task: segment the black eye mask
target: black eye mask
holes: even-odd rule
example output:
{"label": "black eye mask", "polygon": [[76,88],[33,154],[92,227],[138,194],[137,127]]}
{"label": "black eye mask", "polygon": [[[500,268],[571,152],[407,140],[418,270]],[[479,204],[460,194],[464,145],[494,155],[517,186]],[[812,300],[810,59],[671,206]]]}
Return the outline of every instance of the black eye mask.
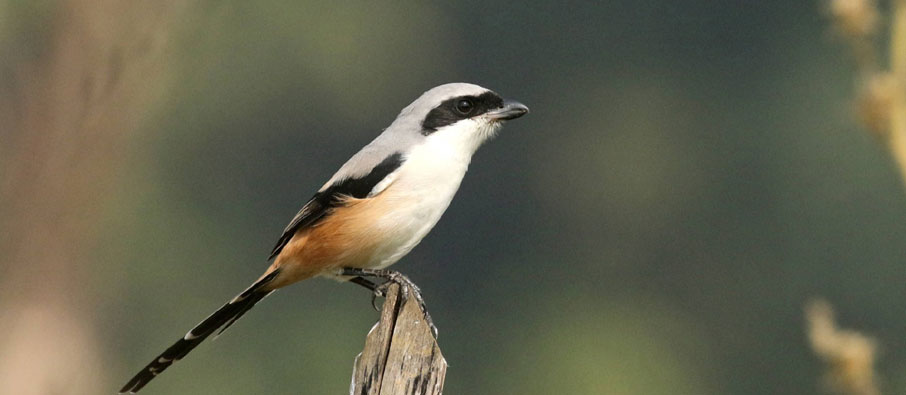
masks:
{"label": "black eye mask", "polygon": [[[430,111],[422,123],[422,135],[428,135],[440,128],[455,123],[461,120],[481,115],[491,110],[503,107],[503,99],[493,91],[489,91],[477,96],[461,96],[452,98],[445,101]],[[467,106],[465,102],[472,104]]]}

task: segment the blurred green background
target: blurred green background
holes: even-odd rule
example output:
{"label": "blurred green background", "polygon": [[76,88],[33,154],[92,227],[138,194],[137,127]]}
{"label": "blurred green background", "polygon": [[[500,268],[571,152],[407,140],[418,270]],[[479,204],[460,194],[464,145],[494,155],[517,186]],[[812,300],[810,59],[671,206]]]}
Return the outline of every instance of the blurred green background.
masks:
{"label": "blurred green background", "polygon": [[[822,368],[805,341],[802,307],[809,298],[822,295],[834,304],[844,325],[875,335],[882,347],[878,370],[886,393],[906,393],[906,264],[906,194],[887,152],[853,120],[853,65],[814,1],[729,2],[650,0],[616,2],[371,2],[332,4],[290,1],[117,2],[0,0],[0,332],[0,393],[112,393],[167,345],[255,279],[267,267],[266,254],[296,210],[349,157],[388,125],[400,109],[432,86],[457,81],[477,83],[529,105],[533,113],[512,123],[478,152],[456,198],[435,230],[396,267],[421,286],[440,333],[439,342],[449,363],[447,394],[817,394]],[[318,279],[276,292],[216,342],[207,342],[145,389],[147,394],[336,394],[348,391],[353,360],[377,316],[362,288]]]}

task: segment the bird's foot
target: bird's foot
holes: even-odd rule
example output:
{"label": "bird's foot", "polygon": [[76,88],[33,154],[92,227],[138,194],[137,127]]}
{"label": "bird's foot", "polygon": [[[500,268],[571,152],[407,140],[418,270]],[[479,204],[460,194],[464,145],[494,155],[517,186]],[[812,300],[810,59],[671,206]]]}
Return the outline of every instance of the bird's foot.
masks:
{"label": "bird's foot", "polygon": [[[377,297],[386,297],[390,286],[395,283],[401,287],[401,297],[403,304],[407,301],[410,293],[416,301],[422,311],[435,339],[437,338],[438,331],[427,309],[419,287],[415,284],[406,276],[399,272],[390,270],[379,269],[344,268],[341,275],[348,276],[356,276],[351,281],[357,284],[364,286],[372,291],[372,305],[377,311],[376,300]],[[380,284],[376,284],[363,277],[376,277],[387,280]]]}

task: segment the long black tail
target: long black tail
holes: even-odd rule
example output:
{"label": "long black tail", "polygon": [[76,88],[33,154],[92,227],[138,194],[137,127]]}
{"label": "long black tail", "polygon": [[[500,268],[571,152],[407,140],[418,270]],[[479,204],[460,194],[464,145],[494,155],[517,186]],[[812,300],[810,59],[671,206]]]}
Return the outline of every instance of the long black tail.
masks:
{"label": "long black tail", "polygon": [[270,294],[274,290],[262,290],[263,286],[272,280],[277,275],[277,271],[273,271],[261,279],[202,321],[150,363],[130,380],[120,391],[120,393],[136,393],[155,377],[176,361],[181,359],[219,328],[222,328],[218,334],[223,332],[258,302]]}

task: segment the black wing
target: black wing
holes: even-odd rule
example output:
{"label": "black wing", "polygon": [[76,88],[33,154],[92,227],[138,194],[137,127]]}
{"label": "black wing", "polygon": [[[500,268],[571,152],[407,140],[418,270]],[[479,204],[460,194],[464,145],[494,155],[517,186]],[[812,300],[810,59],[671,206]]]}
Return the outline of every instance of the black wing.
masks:
{"label": "black wing", "polygon": [[328,215],[332,209],[340,205],[344,196],[350,196],[356,198],[367,198],[375,186],[400,167],[404,161],[402,153],[394,153],[386,158],[371,170],[368,174],[361,177],[343,179],[316,194],[308,201],[287,226],[272,251],[268,259],[272,259],[279,254],[286,245],[299,230],[308,228],[315,225]]}

